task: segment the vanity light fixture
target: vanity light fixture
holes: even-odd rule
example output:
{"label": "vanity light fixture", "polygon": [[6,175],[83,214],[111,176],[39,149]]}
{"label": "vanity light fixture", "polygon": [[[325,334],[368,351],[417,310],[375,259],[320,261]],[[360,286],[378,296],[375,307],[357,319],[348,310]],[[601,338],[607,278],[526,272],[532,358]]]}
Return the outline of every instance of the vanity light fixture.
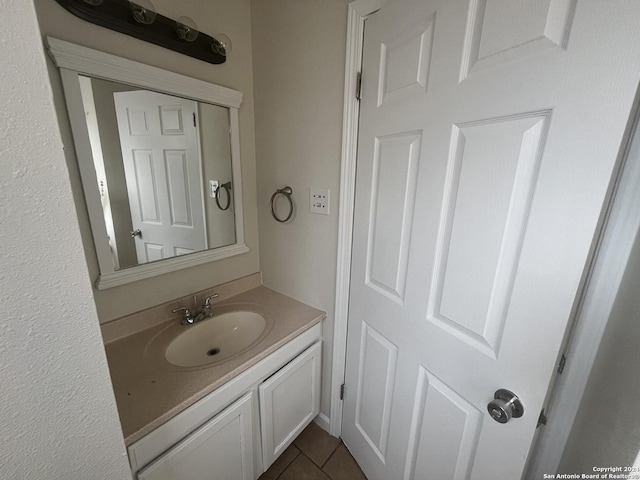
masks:
{"label": "vanity light fixture", "polygon": [[179,17],[177,21],[159,14],[150,0],[56,0],[56,2],[74,15],[86,21],[192,57],[213,64],[221,64],[225,62],[232,47],[230,38],[223,34],[217,34],[213,37],[200,32],[194,20],[185,16]]}

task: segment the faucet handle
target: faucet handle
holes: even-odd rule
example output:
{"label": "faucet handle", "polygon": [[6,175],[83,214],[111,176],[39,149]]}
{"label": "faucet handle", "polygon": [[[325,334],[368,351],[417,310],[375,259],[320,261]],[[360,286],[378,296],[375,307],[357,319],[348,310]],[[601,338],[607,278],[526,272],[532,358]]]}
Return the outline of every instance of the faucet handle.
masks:
{"label": "faucet handle", "polygon": [[172,310],[172,314],[173,313],[183,312],[183,319],[182,323],[185,324],[189,324],[193,323],[193,316],[191,312],[188,308],[183,306]]}
{"label": "faucet handle", "polygon": [[215,293],[211,295],[210,295],[205,299],[204,304],[205,307],[209,307],[211,306],[210,303],[211,299],[218,298],[219,296],[219,294]]}

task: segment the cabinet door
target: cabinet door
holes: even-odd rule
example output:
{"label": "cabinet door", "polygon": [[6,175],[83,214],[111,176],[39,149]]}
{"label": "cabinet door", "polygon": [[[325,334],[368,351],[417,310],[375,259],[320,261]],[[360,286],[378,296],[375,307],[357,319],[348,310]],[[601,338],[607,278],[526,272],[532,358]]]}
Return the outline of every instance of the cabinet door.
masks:
{"label": "cabinet door", "polygon": [[254,480],[252,408],[252,392],[245,395],[157,459],[138,474],[138,480]]}
{"label": "cabinet door", "polygon": [[317,342],[259,386],[259,392],[263,457],[263,467],[265,471],[273,462],[292,442],[296,437],[313,419],[319,413],[320,387],[321,342]]}

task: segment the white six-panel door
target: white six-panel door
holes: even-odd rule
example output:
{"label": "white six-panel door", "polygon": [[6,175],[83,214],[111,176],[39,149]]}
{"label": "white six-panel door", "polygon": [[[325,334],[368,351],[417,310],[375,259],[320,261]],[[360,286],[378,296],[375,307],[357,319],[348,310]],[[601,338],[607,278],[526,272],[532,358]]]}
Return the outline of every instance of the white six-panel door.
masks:
{"label": "white six-panel door", "polygon": [[[587,0],[392,0],[366,22],[363,59],[363,89],[358,150],[343,438],[370,480],[407,479],[520,479],[552,372],[589,253],[629,113],[640,70],[640,31],[630,19],[640,19],[640,2]],[[500,387],[514,391],[524,402],[525,415],[500,424],[487,413],[487,404]]]}
{"label": "white six-panel door", "polygon": [[117,120],[134,231],[139,228],[142,234],[135,239],[138,262],[143,263],[207,249],[202,183],[202,168],[195,122],[196,102],[181,98],[144,90],[114,93]]}

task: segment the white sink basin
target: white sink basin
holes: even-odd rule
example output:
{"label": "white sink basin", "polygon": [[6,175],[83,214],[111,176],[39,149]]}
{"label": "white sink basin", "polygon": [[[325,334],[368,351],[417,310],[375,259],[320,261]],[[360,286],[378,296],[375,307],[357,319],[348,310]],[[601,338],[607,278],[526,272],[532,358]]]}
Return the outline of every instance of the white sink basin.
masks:
{"label": "white sink basin", "polygon": [[266,327],[266,320],[259,314],[246,311],[233,311],[218,315],[190,326],[184,326],[184,330],[167,346],[165,355],[168,362],[178,367],[192,367],[215,364],[227,360],[250,347],[258,340]]}

